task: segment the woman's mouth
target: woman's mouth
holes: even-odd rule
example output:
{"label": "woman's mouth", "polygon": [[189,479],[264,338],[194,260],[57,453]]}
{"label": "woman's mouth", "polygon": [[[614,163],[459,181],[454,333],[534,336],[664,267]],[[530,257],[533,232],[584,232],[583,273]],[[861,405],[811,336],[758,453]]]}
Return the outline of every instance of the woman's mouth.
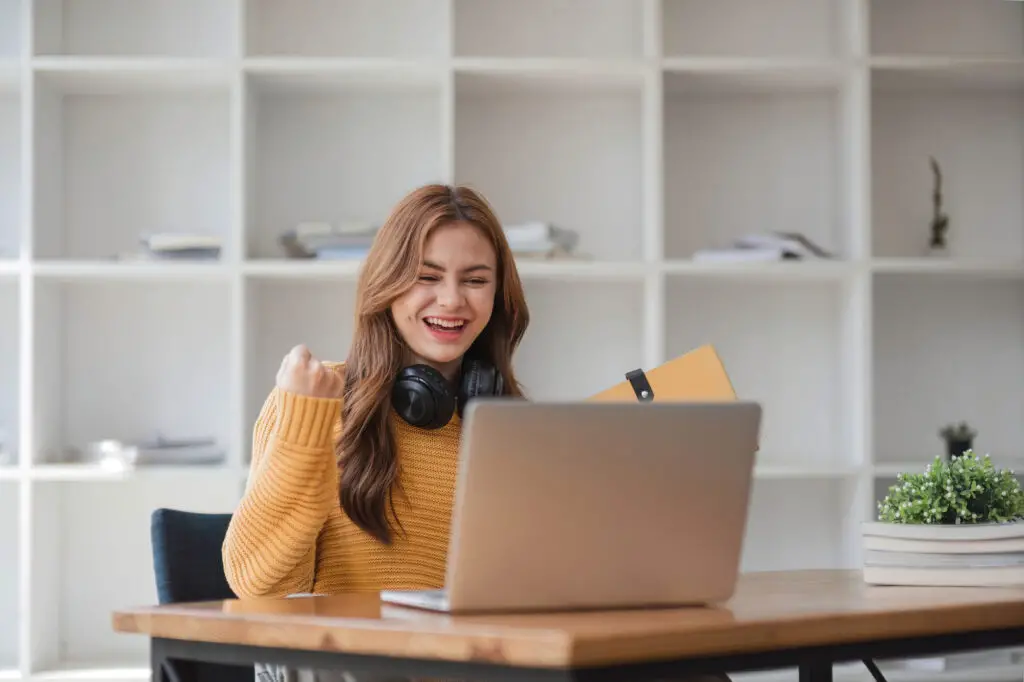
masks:
{"label": "woman's mouth", "polygon": [[423,318],[424,324],[429,332],[436,338],[443,341],[449,341],[458,339],[461,335],[467,324],[466,319],[430,316]]}

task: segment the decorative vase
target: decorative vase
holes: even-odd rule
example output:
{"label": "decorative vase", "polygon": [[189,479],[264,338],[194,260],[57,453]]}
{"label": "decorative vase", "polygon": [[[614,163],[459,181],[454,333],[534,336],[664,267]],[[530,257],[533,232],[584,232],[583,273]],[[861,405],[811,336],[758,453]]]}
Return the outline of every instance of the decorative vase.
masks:
{"label": "decorative vase", "polygon": [[963,440],[959,439],[950,439],[946,441],[946,454],[948,459],[962,455],[965,451],[973,449],[973,439],[967,439]]}

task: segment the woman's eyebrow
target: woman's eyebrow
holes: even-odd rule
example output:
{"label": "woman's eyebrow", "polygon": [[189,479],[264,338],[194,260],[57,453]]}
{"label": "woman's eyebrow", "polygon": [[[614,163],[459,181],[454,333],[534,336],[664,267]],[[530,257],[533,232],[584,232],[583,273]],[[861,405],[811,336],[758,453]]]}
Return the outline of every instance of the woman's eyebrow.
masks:
{"label": "woman's eyebrow", "polygon": [[[482,263],[478,264],[475,264],[462,269],[464,273],[486,270],[487,271],[493,270],[492,266]],[[439,264],[429,260],[425,260],[423,263],[424,267],[430,268],[444,272],[446,268]]]}

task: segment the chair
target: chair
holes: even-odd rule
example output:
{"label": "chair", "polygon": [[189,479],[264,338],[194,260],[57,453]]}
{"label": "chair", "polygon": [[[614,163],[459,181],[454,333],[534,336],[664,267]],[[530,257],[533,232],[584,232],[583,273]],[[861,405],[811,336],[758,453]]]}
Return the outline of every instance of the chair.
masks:
{"label": "chair", "polygon": [[[226,579],[222,560],[221,549],[231,518],[230,514],[199,513],[161,508],[151,514],[151,541],[158,600],[160,604],[200,601],[210,601],[236,598]],[[188,661],[174,661],[168,676],[180,682],[253,682],[256,674],[252,666],[211,664]]]}

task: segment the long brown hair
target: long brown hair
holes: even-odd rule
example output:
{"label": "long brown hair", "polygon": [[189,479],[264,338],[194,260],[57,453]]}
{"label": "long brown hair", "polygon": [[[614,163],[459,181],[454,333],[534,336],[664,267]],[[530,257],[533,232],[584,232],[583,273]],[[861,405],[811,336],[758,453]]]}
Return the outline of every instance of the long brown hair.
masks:
{"label": "long brown hair", "polygon": [[394,438],[389,425],[390,399],[394,378],[400,370],[407,350],[390,314],[390,304],[416,283],[427,235],[435,228],[458,220],[478,227],[489,239],[495,250],[497,263],[495,302],[491,318],[468,352],[483,355],[502,374],[505,395],[523,396],[522,389],[512,370],[512,357],[528,326],[529,315],[525,297],[512,254],[495,213],[483,197],[467,187],[432,184],[415,189],[396,205],[378,232],[360,272],[357,289],[354,336],[345,364],[345,381],[341,421],[343,430],[336,450],[340,476],[339,498],[343,510],[355,524],[382,542],[390,543],[392,535],[386,514],[399,470]]}

